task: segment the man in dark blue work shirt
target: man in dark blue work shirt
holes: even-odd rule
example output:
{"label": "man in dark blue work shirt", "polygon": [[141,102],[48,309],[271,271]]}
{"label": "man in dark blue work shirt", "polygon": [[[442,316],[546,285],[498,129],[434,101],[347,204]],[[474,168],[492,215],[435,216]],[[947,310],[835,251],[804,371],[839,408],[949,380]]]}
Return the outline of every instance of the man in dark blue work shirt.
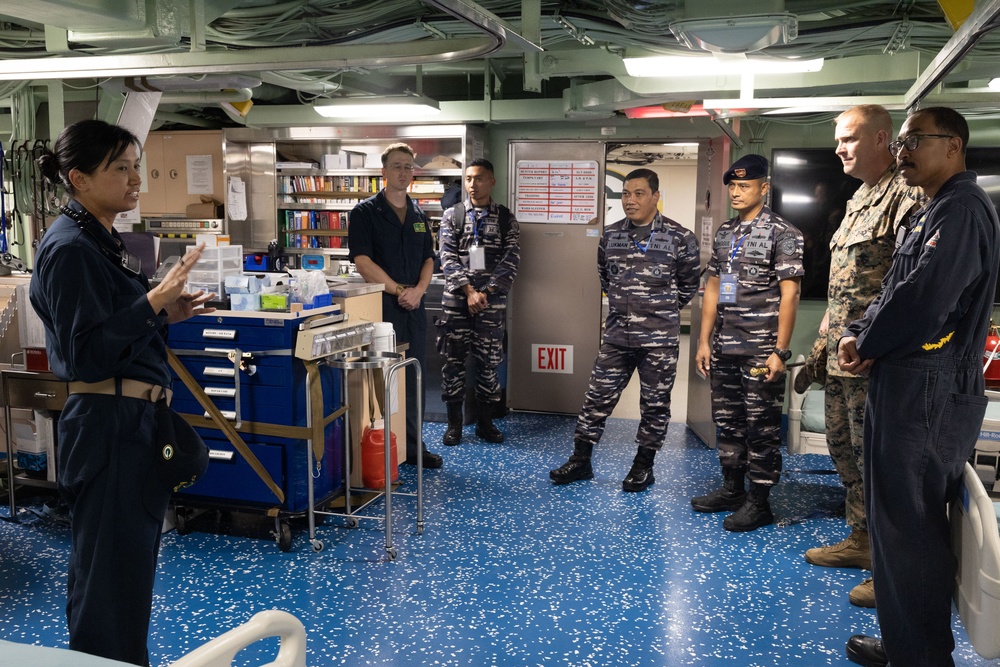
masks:
{"label": "man in dark blue work shirt", "polygon": [[[383,321],[392,322],[397,343],[409,343],[409,356],[415,357],[423,369],[425,362],[426,316],[423,299],[433,274],[433,241],[427,216],[406,193],[414,174],[414,152],[407,144],[397,143],[387,147],[381,156],[385,187],[376,195],[359,203],[350,213],[348,231],[350,259],[368,283],[383,283],[382,306]],[[406,369],[406,463],[415,464],[418,450],[422,446],[422,438],[417,426],[416,378],[413,369]],[[428,468],[441,468],[442,458],[424,449],[423,465]]]}
{"label": "man in dark blue work shirt", "polygon": [[965,464],[973,451],[986,410],[982,361],[1000,260],[1000,224],[991,201],[964,165],[969,132],[965,119],[952,109],[935,106],[909,115],[890,150],[907,185],[921,187],[929,200],[912,217],[909,231],[899,245],[882,292],[860,319],[849,325],[837,349],[841,369],[857,374],[870,373],[864,428],[864,469],[865,505],[868,509],[876,605],[882,639],[853,635],[846,646],[849,659],[865,666],[950,667],[954,645],[950,619],[956,561],[950,546],[947,504],[955,497]]}

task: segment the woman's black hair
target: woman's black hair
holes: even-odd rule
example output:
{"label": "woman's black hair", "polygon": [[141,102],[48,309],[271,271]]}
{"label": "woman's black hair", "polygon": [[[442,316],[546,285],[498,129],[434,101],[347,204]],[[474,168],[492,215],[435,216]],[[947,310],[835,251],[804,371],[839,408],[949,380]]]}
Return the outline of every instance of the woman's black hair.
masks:
{"label": "woman's black hair", "polygon": [[56,141],[53,150],[46,150],[38,159],[38,164],[43,176],[53,184],[62,185],[70,195],[75,195],[75,189],[69,179],[70,170],[76,169],[85,174],[92,174],[103,165],[109,164],[120,157],[130,145],[134,145],[141,151],[142,145],[136,135],[126,128],[98,120],[85,120],[71,124],[62,131]]}

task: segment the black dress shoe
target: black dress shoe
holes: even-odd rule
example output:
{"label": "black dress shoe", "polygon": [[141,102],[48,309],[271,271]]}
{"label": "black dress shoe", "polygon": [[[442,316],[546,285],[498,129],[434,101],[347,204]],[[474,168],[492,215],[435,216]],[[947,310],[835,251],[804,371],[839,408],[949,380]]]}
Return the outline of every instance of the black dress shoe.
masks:
{"label": "black dress shoe", "polygon": [[642,492],[655,482],[652,467],[638,463],[634,463],[630,471],[622,483],[623,492]]}
{"label": "black dress shoe", "polygon": [[[437,469],[442,467],[443,463],[443,458],[439,455],[433,453],[425,449],[422,457],[423,463],[423,467],[429,469]],[[417,458],[415,454],[411,455],[408,455],[404,463],[408,465],[417,465]]]}
{"label": "black dress shoe", "polygon": [[880,640],[873,637],[862,635],[854,635],[847,641],[846,652],[848,659],[864,667],[887,667],[888,659]]}

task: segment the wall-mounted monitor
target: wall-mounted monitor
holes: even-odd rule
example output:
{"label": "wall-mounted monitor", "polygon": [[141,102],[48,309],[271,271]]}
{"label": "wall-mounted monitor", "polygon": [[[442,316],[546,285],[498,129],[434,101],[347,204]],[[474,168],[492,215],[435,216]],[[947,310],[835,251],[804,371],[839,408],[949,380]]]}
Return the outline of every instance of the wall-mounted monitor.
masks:
{"label": "wall-mounted monitor", "polygon": [[[844,174],[841,161],[832,148],[775,149],[772,154],[771,193],[771,209],[801,230],[805,243],[804,262],[805,274],[802,281],[801,298],[826,300],[830,260],[829,241],[842,220],[847,202],[862,182]],[[1000,213],[1000,148],[972,146],[968,149],[966,161],[968,169],[977,172],[979,183],[991,198]],[[994,302],[1000,304],[1000,284]]]}

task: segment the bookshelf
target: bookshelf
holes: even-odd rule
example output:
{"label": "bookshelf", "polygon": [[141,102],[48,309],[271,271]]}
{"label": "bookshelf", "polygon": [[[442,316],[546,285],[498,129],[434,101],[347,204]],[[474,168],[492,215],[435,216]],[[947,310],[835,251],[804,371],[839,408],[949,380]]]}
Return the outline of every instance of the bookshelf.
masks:
{"label": "bookshelf", "polygon": [[[383,187],[380,158],[382,150],[391,143],[405,142],[415,150],[417,167],[410,195],[431,219],[434,235],[442,217],[441,197],[452,183],[461,182],[464,164],[485,154],[485,133],[481,128],[461,125],[443,126],[378,126],[257,129],[233,128],[225,131],[225,167],[227,178],[241,178],[247,191],[248,220],[231,221],[229,227],[233,243],[241,243],[250,251],[262,251],[273,238],[287,255],[322,254],[346,259],[349,213],[358,202],[375,194]],[[321,169],[326,154],[336,154],[348,150],[357,164],[363,161],[364,167]]]}

